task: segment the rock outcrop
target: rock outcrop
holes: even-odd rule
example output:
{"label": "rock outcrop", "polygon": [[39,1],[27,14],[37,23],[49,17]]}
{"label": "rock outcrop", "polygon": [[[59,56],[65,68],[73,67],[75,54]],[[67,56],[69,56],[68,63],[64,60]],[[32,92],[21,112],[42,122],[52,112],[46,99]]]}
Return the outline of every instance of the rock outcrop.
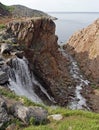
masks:
{"label": "rock outcrop", "polygon": [[7,108],[5,101],[0,97],[0,129],[2,129],[3,125],[7,123],[10,119],[8,115]]}
{"label": "rock outcrop", "polygon": [[47,118],[48,112],[44,109],[40,107],[27,107],[21,104],[17,103],[18,104],[14,104],[12,108],[12,114],[16,117],[23,121],[25,124],[29,124],[32,117],[35,122],[36,124],[36,122],[39,123],[44,122],[42,121],[47,120]]}
{"label": "rock outcrop", "polygon": [[82,29],[82,30],[77,32],[70,38],[68,42],[65,46],[64,48],[68,51],[74,56],[75,56],[75,57],[78,62],[80,66],[80,67],[84,73],[92,82],[98,84],[99,86],[99,19],[97,19],[94,23],[90,25],[86,28]]}
{"label": "rock outcrop", "polygon": [[68,70],[68,65],[69,63],[67,59],[62,56],[61,52],[58,51],[58,46],[57,41],[58,39],[56,35],[55,34],[55,25],[53,21],[49,19],[43,18],[36,18],[32,19],[29,19],[21,21],[17,21],[9,23],[7,27],[7,32],[13,34],[18,40],[19,45],[20,43],[21,48],[23,48],[25,52],[25,55],[29,61],[31,70],[35,73],[35,75],[51,96],[55,98],[54,99],[58,104],[62,105],[66,105],[70,99],[70,95],[74,92],[72,87],[69,86],[74,86],[69,73]]}
{"label": "rock outcrop", "polygon": [[2,95],[0,95],[0,130],[5,130],[6,127],[6,130],[11,130],[15,129],[18,130],[18,125],[15,123],[14,123],[17,118],[18,121],[18,119],[20,120],[20,124],[24,124],[24,126],[28,125],[39,124],[44,123],[42,122],[47,121],[48,111],[41,107],[33,106],[31,106],[27,107],[20,102],[17,101],[13,99],[8,99]]}

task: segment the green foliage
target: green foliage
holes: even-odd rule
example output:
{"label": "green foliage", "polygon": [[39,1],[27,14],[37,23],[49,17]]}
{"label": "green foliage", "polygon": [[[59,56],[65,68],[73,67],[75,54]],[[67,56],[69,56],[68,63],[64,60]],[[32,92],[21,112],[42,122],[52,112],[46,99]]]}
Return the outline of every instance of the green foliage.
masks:
{"label": "green foliage", "polygon": [[0,7],[3,9],[8,11],[11,12],[14,10],[14,7],[10,6],[6,6],[6,5],[0,3]]}
{"label": "green foliage", "polygon": [[35,125],[36,123],[36,121],[34,117],[31,117],[29,121],[30,126],[31,125]]}
{"label": "green foliage", "polygon": [[[26,128],[24,128],[21,126],[21,122],[17,119],[10,120],[12,121],[8,124],[14,123],[21,128],[19,129],[22,130],[20,129],[25,130],[99,130],[99,114],[87,111],[77,110],[69,110],[65,108],[61,107],[51,107],[38,104],[34,103],[26,98],[27,97],[23,97],[17,96],[12,92],[6,89],[1,89],[0,87],[0,94],[11,99],[11,98],[19,101],[23,100],[21,101],[27,106],[38,106],[42,107],[41,106],[47,109],[49,114],[49,115],[56,114],[61,114],[63,115],[63,119],[59,121],[55,121],[50,119],[49,122],[45,123],[41,122],[38,126],[36,120],[32,117],[30,118],[29,123],[30,126]],[[5,126],[7,126],[6,124]]]}
{"label": "green foliage", "polygon": [[64,120],[56,121],[50,120],[49,124],[37,126],[31,126],[27,128],[23,129],[26,130],[56,130],[54,129],[59,130],[99,130],[99,114],[97,114],[92,112],[79,110],[69,110],[65,108],[57,107],[56,108],[48,107],[49,114],[62,114],[64,118],[62,119]]}
{"label": "green foliage", "polygon": [[17,95],[13,92],[8,89],[0,88],[0,95],[2,95],[9,98],[10,99],[15,99],[17,101],[22,101],[22,103],[26,106],[38,106],[46,109],[46,107],[42,104],[38,104],[33,102],[24,96],[19,96]]}
{"label": "green foliage", "polygon": [[39,125],[41,126],[34,126],[36,127],[31,126],[23,130],[52,130],[54,129],[50,128],[47,126]]}
{"label": "green foliage", "polygon": [[[13,118],[8,122],[4,123],[2,127],[0,127],[0,130],[5,130],[9,125],[14,124],[18,127],[17,128],[21,128],[22,127],[22,123],[19,119],[15,118]],[[20,129],[16,129],[18,130]]]}
{"label": "green foliage", "polygon": [[4,24],[0,24],[0,30],[5,28],[6,26]]}
{"label": "green foliage", "polygon": [[18,96],[14,93],[8,90],[9,89],[4,89],[0,88],[0,94],[5,96],[6,97],[11,98],[9,99],[14,99],[18,100],[19,98],[19,96]]}
{"label": "green foliage", "polygon": [[91,87],[91,88],[95,89],[99,89],[99,88],[96,84],[92,84]]}

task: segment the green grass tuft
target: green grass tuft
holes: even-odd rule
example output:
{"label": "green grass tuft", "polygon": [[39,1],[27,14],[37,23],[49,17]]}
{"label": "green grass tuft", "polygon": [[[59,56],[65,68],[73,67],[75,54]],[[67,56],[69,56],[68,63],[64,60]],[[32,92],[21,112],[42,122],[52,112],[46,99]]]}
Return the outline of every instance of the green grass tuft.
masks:
{"label": "green grass tuft", "polygon": [[7,28],[6,27],[4,24],[0,24],[0,30],[3,29]]}

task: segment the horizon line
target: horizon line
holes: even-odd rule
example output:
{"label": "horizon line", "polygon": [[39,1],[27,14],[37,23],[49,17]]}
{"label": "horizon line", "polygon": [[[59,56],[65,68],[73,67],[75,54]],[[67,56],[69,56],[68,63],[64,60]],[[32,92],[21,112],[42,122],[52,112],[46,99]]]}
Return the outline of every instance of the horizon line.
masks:
{"label": "horizon line", "polygon": [[80,11],[45,11],[48,13],[99,13],[97,10],[97,12],[91,11],[84,11],[86,12]]}

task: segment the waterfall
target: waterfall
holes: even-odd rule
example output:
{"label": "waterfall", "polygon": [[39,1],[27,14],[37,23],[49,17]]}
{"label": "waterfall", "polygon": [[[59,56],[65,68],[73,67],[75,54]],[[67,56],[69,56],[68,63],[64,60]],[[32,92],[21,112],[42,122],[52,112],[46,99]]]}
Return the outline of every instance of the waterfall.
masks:
{"label": "waterfall", "polygon": [[51,98],[47,92],[35,78],[33,73],[31,73],[28,66],[28,62],[26,58],[24,56],[23,59],[21,59],[16,57],[11,60],[11,64],[10,66],[6,66],[6,69],[5,69],[9,77],[9,88],[12,90],[17,94],[21,96],[25,96],[34,102],[38,103],[42,103],[44,101],[40,100],[42,99],[38,97],[34,90],[35,87],[39,87],[43,94],[44,93],[48,99],[52,102],[54,102],[54,99],[52,97]]}
{"label": "waterfall", "polygon": [[71,102],[69,104],[69,108],[72,109],[88,109],[89,111],[89,107],[87,106],[86,99],[82,96],[81,92],[83,88],[83,87],[88,86],[89,82],[89,81],[84,78],[80,71],[80,69],[77,64],[77,62],[73,59],[71,55],[67,54],[65,50],[64,51],[63,46],[60,46],[60,50],[59,50],[62,54],[64,57],[68,58],[70,62],[70,66],[69,67],[70,73],[74,80],[74,82],[75,80],[77,84],[76,85],[75,93],[75,97],[73,97]]}

